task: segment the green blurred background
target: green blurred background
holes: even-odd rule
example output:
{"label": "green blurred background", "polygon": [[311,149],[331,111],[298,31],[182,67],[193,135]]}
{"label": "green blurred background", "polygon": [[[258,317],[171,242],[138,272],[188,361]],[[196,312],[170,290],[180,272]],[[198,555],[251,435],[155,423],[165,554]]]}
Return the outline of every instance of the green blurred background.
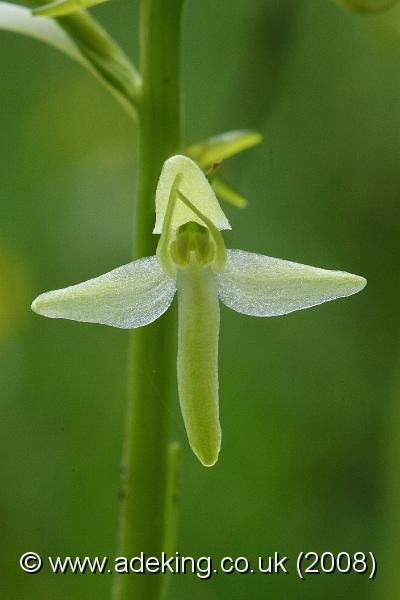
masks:
{"label": "green blurred background", "polygon": [[[186,93],[186,135],[188,143],[233,128],[252,127],[266,136],[263,145],[226,163],[223,174],[251,200],[245,212],[225,207],[234,229],[224,237],[228,245],[327,268],[347,270],[368,277],[367,290],[354,297],[276,319],[247,318],[222,307],[220,373],[223,448],[216,468],[202,468],[187,445],[177,400],[171,408],[172,437],[183,441],[178,550],[181,554],[254,557],[276,551],[290,556],[290,576],[220,575],[204,582],[192,576],[171,577],[171,597],[176,600],[227,599],[395,599],[399,588],[400,490],[400,316],[399,312],[400,186],[400,11],[395,9],[379,17],[355,17],[326,0],[187,0],[184,28],[184,73]],[[19,554],[31,550],[47,555],[114,555],[120,456],[124,423],[128,333],[106,327],[42,319],[28,310],[36,294],[96,276],[130,260],[136,173],[136,127],[101,86],[67,58],[31,40],[2,32],[0,36],[0,196],[0,323],[1,439],[0,550],[2,599],[109,599],[111,576],[26,575],[18,567]],[[294,574],[294,559],[298,551],[374,551],[378,561],[378,575],[373,583],[361,575],[315,575],[302,582]],[[133,57],[137,54],[137,0],[117,0],[93,11]]]}

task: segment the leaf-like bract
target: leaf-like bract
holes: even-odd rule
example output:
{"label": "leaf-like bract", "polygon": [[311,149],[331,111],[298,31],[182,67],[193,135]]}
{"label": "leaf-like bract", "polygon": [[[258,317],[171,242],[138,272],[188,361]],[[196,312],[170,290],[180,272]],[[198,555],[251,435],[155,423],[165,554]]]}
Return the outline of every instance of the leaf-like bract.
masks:
{"label": "leaf-like bract", "polygon": [[44,16],[36,17],[26,8],[9,3],[0,1],[0,29],[27,35],[50,45],[65,53],[76,60],[98,78],[121,103],[131,116],[135,115],[139,100],[141,79],[135,68],[123,51],[94,18],[85,12],[52,18]]}
{"label": "leaf-like bract", "polygon": [[210,137],[206,140],[190,146],[185,150],[185,154],[197,162],[202,167],[208,166],[215,162],[221,161],[226,159],[250,148],[258,144],[262,141],[262,134],[251,130],[234,130]]}
{"label": "leaf-like bract", "polygon": [[226,202],[238,208],[246,208],[248,204],[247,199],[238,192],[231,187],[228,183],[219,176],[214,176],[212,180],[211,184],[217,196]]}
{"label": "leaf-like bract", "polygon": [[35,8],[32,12],[33,16],[51,16],[51,17],[67,15],[105,2],[109,0],[56,0]]}
{"label": "leaf-like bract", "polygon": [[49,18],[37,19],[33,18],[30,10],[21,6],[5,2],[0,2],[0,30],[4,30],[29,36],[46,43],[65,53],[82,64],[86,64],[85,60],[74,43],[64,31],[58,26],[56,22]]}

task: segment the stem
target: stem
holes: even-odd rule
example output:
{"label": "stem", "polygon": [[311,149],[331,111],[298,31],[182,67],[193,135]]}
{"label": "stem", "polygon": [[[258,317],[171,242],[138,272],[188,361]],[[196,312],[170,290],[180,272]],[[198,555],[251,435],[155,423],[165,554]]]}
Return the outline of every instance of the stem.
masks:
{"label": "stem", "polygon": [[[171,310],[153,324],[134,331],[131,339],[129,400],[124,468],[124,487],[121,506],[118,555],[129,558],[143,552],[148,556],[160,556],[164,546],[164,540],[173,537],[172,524],[167,521],[165,509],[168,504],[166,492],[168,478],[167,473],[168,419],[171,376],[173,372],[174,324],[173,314]],[[181,146],[181,132],[182,110],[180,78],[180,29],[183,0],[142,0],[140,26],[141,71],[143,82],[140,111],[139,164],[139,185],[135,229],[135,257],[154,255],[157,239],[152,234],[155,217],[155,192],[162,165],[169,156],[176,154]],[[148,574],[115,575],[114,600],[158,600],[163,592],[163,575]]]}

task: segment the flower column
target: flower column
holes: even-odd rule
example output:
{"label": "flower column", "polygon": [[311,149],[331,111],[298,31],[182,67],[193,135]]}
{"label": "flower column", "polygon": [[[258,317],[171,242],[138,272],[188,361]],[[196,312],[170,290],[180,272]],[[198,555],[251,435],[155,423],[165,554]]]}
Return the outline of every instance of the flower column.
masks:
{"label": "flower column", "polygon": [[[167,471],[167,431],[171,377],[175,370],[172,348],[176,335],[172,327],[174,315],[169,312],[150,326],[132,332],[130,360],[130,381],[126,447],[124,459],[118,555],[129,557],[142,551],[149,555],[160,556],[165,536],[170,537],[165,519]],[[181,148],[182,110],[180,75],[180,29],[183,0],[141,0],[140,36],[141,70],[143,81],[140,110],[139,167],[139,184],[135,228],[135,257],[154,255],[157,239],[152,233],[155,217],[155,190],[163,162]],[[164,575],[136,575],[115,575],[114,599],[119,600],[155,600],[161,597]]]}

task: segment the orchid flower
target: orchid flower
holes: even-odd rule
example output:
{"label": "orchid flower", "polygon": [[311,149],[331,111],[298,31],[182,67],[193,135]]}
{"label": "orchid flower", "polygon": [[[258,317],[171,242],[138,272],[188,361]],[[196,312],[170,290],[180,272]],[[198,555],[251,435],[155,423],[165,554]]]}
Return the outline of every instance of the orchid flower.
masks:
{"label": "orchid flower", "polygon": [[164,163],[156,193],[156,221],[153,233],[161,234],[155,256],[142,258],[95,278],[76,285],[42,294],[32,304],[33,311],[48,317],[99,323],[126,329],[142,327],[158,319],[170,306],[177,290],[178,294],[178,341],[177,374],[180,405],[190,445],[203,465],[212,466],[217,460],[221,443],[218,396],[218,373],[219,301],[237,312],[261,317],[282,315],[356,293],[365,287],[367,281],[362,277],[339,271],[326,270],[240,250],[226,250],[221,231],[230,227],[211,186],[200,168],[187,156],[174,156]]}

